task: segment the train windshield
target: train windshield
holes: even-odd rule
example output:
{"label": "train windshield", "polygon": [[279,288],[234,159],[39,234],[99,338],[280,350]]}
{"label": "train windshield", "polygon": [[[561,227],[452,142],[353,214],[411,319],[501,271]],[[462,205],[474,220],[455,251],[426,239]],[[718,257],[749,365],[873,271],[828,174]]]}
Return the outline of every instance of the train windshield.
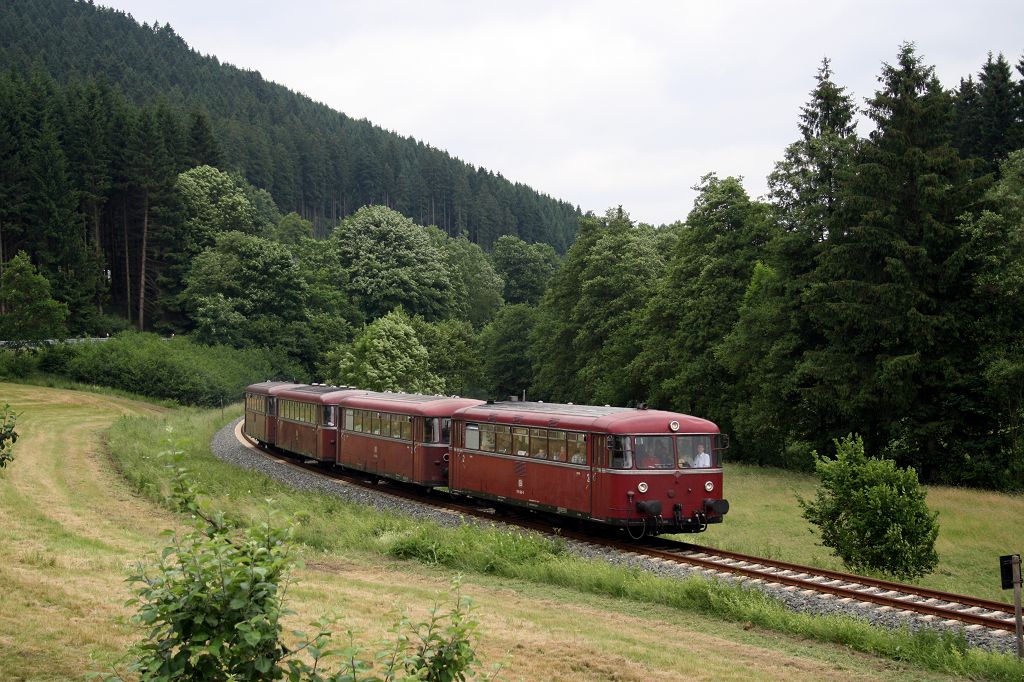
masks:
{"label": "train windshield", "polygon": [[635,436],[635,457],[638,469],[676,469],[671,436]]}
{"label": "train windshield", "polygon": [[677,463],[679,468],[717,468],[721,466],[720,457],[720,450],[713,447],[713,434],[705,435],[682,435],[676,436],[676,443]]}

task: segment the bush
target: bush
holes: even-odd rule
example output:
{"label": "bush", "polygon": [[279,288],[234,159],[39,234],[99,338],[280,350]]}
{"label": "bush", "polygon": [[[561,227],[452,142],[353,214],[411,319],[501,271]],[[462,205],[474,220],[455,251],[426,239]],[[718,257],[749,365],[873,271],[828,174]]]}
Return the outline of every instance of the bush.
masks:
{"label": "bush", "polygon": [[71,361],[83,345],[82,343],[53,343],[42,347],[38,356],[39,369],[44,372],[57,375],[66,375]]}
{"label": "bush", "polygon": [[914,468],[898,469],[892,460],[865,457],[862,438],[851,435],[836,442],[837,458],[832,460],[816,455],[816,469],[821,481],[814,501],[799,500],[805,518],[820,529],[823,545],[830,548],[850,569],[878,571],[902,579],[917,578],[931,572],[939,562],[934,543],[938,534],[937,513],[930,512],[925,503],[926,492],[920,487]]}
{"label": "bush", "polygon": [[22,379],[27,377],[38,369],[38,359],[34,351],[28,348],[1,348],[0,353],[0,379]]}
{"label": "bush", "polygon": [[8,404],[5,404],[0,410],[0,469],[5,468],[7,464],[14,460],[12,450],[14,445],[18,438],[18,434],[14,429],[17,417]]}
{"label": "bush", "polygon": [[221,346],[208,347],[193,343],[186,337],[163,339],[153,334],[127,332],[103,342],[80,344],[66,365],[68,376],[78,381],[117,388],[151,397],[173,400],[183,404],[216,407],[239,400],[246,385],[275,376],[274,363],[268,351],[256,350],[241,351]]}

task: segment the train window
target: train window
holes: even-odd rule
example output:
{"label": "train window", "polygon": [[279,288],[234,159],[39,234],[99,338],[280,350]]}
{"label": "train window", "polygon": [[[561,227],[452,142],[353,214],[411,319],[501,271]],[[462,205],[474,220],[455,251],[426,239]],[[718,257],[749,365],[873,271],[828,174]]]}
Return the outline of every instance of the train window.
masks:
{"label": "train window", "polygon": [[566,440],[566,436],[565,432],[560,431],[548,430],[548,446],[549,458],[555,461],[565,462],[567,459]]}
{"label": "train window", "polygon": [[380,435],[386,437],[390,437],[392,432],[391,429],[391,415],[384,413],[379,413],[380,421]]}
{"label": "train window", "polygon": [[586,450],[585,435],[581,433],[568,433],[566,437],[567,441],[567,447],[568,461],[575,464],[586,464]]}
{"label": "train window", "polygon": [[610,468],[617,469],[631,469],[633,465],[632,439],[630,437],[616,436],[610,439],[609,447],[611,456],[610,463]]}
{"label": "train window", "polygon": [[337,408],[333,406],[325,406],[323,408],[322,423],[327,426],[331,427],[335,426],[336,420],[336,412]]}
{"label": "train window", "polygon": [[681,435],[676,437],[677,462],[678,468],[707,468],[720,466],[720,452],[712,448],[712,435]]}
{"label": "train window", "polygon": [[[423,441],[426,443],[433,443],[437,442],[438,424],[438,418],[428,418],[424,418],[424,434]],[[472,449],[478,449],[478,445],[479,441],[477,441],[477,446]]]}
{"label": "train window", "polygon": [[350,409],[344,409],[344,427],[346,430],[353,431],[355,428],[354,424],[355,420],[355,416],[354,415],[355,411]]}
{"label": "train window", "polygon": [[399,429],[396,436],[408,441],[412,441],[412,418],[407,415],[398,416],[399,420]]}
{"label": "train window", "polygon": [[671,436],[636,436],[634,440],[635,444],[634,451],[638,469],[675,469],[675,463]]}
{"label": "train window", "polygon": [[522,456],[528,456],[529,450],[529,430],[524,427],[512,427],[513,452],[517,455]]}
{"label": "train window", "polygon": [[[467,423],[466,428],[466,438],[465,447],[468,449],[476,450],[480,449],[480,434],[479,425],[470,423]],[[424,421],[429,422],[434,420],[428,419]]]}
{"label": "train window", "polygon": [[380,435],[381,431],[381,416],[379,412],[370,412],[370,433],[376,435]]}
{"label": "train window", "polygon": [[480,438],[480,449],[485,451],[494,452],[495,450],[495,439],[494,424],[479,424]]}
{"label": "train window", "polygon": [[512,445],[511,430],[509,426],[503,425],[495,425],[495,451],[504,454],[510,454]]}
{"label": "train window", "polygon": [[353,418],[353,423],[352,430],[356,432],[363,432],[364,429],[363,424],[363,410],[351,410]]}
{"label": "train window", "polygon": [[440,422],[441,438],[440,442],[446,444],[450,443],[451,419],[449,418],[441,418]]}
{"label": "train window", "polygon": [[547,459],[548,455],[547,431],[543,429],[530,429],[530,455],[532,458]]}

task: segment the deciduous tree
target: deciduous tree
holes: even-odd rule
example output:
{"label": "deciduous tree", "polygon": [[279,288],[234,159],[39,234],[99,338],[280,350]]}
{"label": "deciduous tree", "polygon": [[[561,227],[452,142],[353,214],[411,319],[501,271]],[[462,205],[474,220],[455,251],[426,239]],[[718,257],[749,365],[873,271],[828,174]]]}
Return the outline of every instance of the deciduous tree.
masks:
{"label": "deciduous tree", "polygon": [[49,283],[46,278],[37,272],[26,253],[20,251],[4,268],[3,274],[0,278],[0,339],[20,341],[38,341],[47,339],[62,338],[66,333],[65,322],[68,316],[68,306],[53,299]]}

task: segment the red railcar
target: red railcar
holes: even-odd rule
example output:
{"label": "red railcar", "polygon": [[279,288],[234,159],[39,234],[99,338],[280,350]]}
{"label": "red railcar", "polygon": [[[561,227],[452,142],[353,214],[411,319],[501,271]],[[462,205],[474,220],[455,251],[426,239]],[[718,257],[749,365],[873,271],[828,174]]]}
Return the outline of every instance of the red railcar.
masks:
{"label": "red railcar", "polygon": [[277,416],[276,396],[283,390],[297,388],[303,385],[281,381],[268,381],[247,386],[245,393],[245,409],[244,432],[261,444],[271,444],[275,443]]}
{"label": "red railcar", "polygon": [[340,445],[337,463],[347,467],[425,486],[445,486],[448,482],[449,445],[452,413],[461,408],[482,404],[480,400],[412,394],[363,392],[346,396],[340,401],[344,411],[340,432]]}
{"label": "red railcar", "polygon": [[454,492],[523,506],[627,528],[632,533],[699,532],[709,524],[721,522],[729,504],[722,496],[722,472],[719,455],[724,445],[718,427],[710,421],[682,414],[642,409],[518,402],[498,402],[463,408],[454,413],[454,438],[448,487]]}
{"label": "red railcar", "polygon": [[324,462],[336,462],[339,445],[338,432],[340,405],[343,399],[349,396],[367,393],[356,388],[318,385],[302,385],[277,391],[277,426],[275,438],[272,442],[278,448]]}

